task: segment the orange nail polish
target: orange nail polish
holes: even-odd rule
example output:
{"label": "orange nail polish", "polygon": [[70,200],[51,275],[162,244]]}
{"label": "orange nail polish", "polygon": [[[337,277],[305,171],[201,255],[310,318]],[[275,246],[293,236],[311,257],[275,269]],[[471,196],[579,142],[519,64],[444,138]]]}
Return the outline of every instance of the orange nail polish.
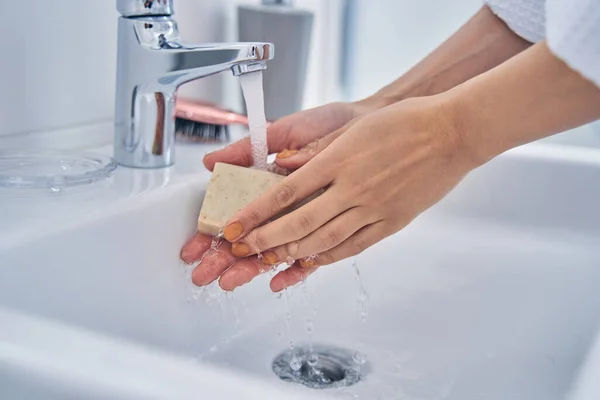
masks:
{"label": "orange nail polish", "polygon": [[297,154],[298,154],[298,150],[287,150],[287,149],[282,151],[277,154],[276,158],[281,159],[283,159],[291,157]]}
{"label": "orange nail polish", "polygon": [[317,263],[315,259],[313,258],[308,258],[306,259],[302,259],[299,261],[302,268],[313,268],[317,266]]}
{"label": "orange nail polish", "polygon": [[240,242],[232,244],[232,254],[237,257],[245,257],[249,255],[251,251],[249,246],[247,244]]}
{"label": "orange nail polish", "polygon": [[223,232],[223,234],[226,240],[231,241],[229,242],[236,240],[243,232],[243,227],[241,223],[239,222],[235,222],[226,226]]}
{"label": "orange nail polish", "polygon": [[265,251],[267,252],[262,253],[262,262],[265,264],[269,265],[273,265],[278,264],[279,260],[277,256],[274,252],[270,251]]}

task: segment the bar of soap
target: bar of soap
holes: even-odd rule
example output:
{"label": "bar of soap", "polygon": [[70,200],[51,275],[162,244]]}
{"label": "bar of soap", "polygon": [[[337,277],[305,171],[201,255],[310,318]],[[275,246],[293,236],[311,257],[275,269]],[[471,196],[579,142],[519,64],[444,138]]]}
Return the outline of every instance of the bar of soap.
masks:
{"label": "bar of soap", "polygon": [[265,171],[247,168],[223,163],[216,163],[211,177],[198,220],[198,232],[210,235],[217,235],[229,220],[233,216],[247,205],[257,198],[269,188],[284,179],[284,176]]}

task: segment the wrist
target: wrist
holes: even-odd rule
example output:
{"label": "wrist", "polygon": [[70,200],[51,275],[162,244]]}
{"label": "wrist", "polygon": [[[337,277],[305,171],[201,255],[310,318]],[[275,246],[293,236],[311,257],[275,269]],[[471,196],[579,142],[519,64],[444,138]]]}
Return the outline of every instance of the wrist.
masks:
{"label": "wrist", "polygon": [[356,111],[357,115],[365,115],[385,107],[393,103],[388,101],[384,98],[376,94],[363,99],[353,102],[352,104]]}
{"label": "wrist", "polygon": [[480,140],[482,129],[476,117],[478,108],[473,106],[467,97],[463,96],[459,90],[450,90],[450,91],[434,96],[436,100],[441,129],[446,132],[451,136],[452,147],[455,155],[469,165],[469,169],[474,169],[486,163],[501,152],[494,153],[490,146],[485,142]]}
{"label": "wrist", "polygon": [[386,107],[404,100],[408,99],[435,95],[443,91],[438,85],[436,76],[414,76],[417,74],[409,72],[393,84],[386,87],[366,98],[357,102],[358,105],[374,110]]}

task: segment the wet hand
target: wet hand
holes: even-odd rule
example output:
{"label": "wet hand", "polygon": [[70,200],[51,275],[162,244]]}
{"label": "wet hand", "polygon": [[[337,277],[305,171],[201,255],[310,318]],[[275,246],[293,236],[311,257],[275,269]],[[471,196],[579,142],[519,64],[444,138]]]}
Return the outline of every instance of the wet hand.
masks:
{"label": "wet hand", "polygon": [[[290,258],[300,261],[279,274],[271,282],[271,290],[278,291],[297,283],[318,268],[358,254],[379,241],[403,228],[423,211],[437,202],[459,182],[463,176],[476,166],[465,150],[450,107],[437,97],[408,100],[370,114],[317,141],[310,151],[302,151],[286,159],[288,163],[297,162],[305,164],[233,217],[224,231],[225,238],[230,241],[232,254],[241,258],[261,253],[264,264],[277,264]],[[322,195],[286,215],[266,224],[272,217],[322,190]],[[252,272],[246,271],[238,281],[233,273],[227,285],[238,286],[249,281]],[[228,271],[236,270],[239,262]]]}
{"label": "wet hand", "polygon": [[[274,122],[268,129],[267,136],[269,153],[295,154],[297,150],[318,139],[340,128],[354,119],[360,117],[369,111],[369,107],[362,104],[337,102],[307,110],[288,116]],[[245,138],[237,142],[213,153],[207,154],[204,158],[204,163],[207,169],[213,170],[215,163],[219,162],[248,167],[253,165],[251,146],[249,138]]]}
{"label": "wet hand", "polygon": [[[303,164],[302,157],[286,157],[296,155],[299,149],[307,150],[316,146],[311,144],[371,110],[372,106],[364,103],[333,103],[291,115],[274,122],[267,131],[269,152],[279,154],[276,163],[286,171],[291,171]],[[182,260],[191,264],[202,259],[202,263],[193,271],[192,278],[195,284],[201,286],[209,284],[220,277],[219,283],[223,289],[230,290],[249,281],[268,268],[255,256],[238,259],[232,253],[230,243],[222,243],[218,252],[210,251],[212,237],[197,233],[184,245],[181,254]],[[216,162],[221,162],[243,166],[252,166],[252,155],[249,138],[246,138],[223,149],[205,156],[204,163],[211,172]],[[294,280],[302,277],[293,275]],[[294,274],[293,270],[288,274]]]}

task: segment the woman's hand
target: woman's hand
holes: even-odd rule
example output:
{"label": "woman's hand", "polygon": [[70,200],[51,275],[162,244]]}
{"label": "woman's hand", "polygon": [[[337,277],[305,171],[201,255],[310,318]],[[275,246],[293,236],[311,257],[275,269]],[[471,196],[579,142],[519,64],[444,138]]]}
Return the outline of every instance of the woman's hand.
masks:
{"label": "woman's hand", "polygon": [[[301,152],[287,160],[299,159],[305,164],[233,217],[224,231],[225,238],[232,243],[232,254],[240,258],[261,253],[264,263],[277,264],[290,258],[300,261],[276,276],[271,283],[272,291],[279,291],[300,281],[319,267],[356,255],[386,237],[400,230],[422,212],[437,202],[461,180],[463,176],[476,166],[469,155],[461,152],[461,138],[456,128],[451,110],[437,97],[407,100],[372,113],[319,140],[310,152]],[[322,194],[298,209],[266,225],[262,224],[283,211],[322,190]],[[240,280],[228,282],[234,287],[246,283],[249,279],[245,273],[239,275]],[[234,279],[237,264],[228,271]]]}
{"label": "woman's hand", "polygon": [[[281,119],[273,123],[268,131],[268,145],[271,153],[279,153],[276,163],[288,171],[293,170],[302,165],[302,158],[285,158],[295,154],[299,148],[309,149],[315,147],[310,144],[336,130],[353,120],[365,114],[376,106],[372,100],[356,103],[334,103],[297,113]],[[226,290],[230,290],[252,279],[267,267],[255,257],[248,257],[238,260],[231,254],[231,244],[223,243],[217,252],[207,252],[211,246],[212,237],[197,233],[186,243],[181,252],[181,259],[190,264],[202,259],[202,263],[196,268],[192,275],[193,282],[200,286],[209,284],[222,275],[220,282],[221,287]],[[243,166],[252,166],[252,155],[249,138],[246,138],[223,149],[205,156],[204,163],[207,168],[212,171],[216,162],[221,162]],[[235,267],[229,272],[228,268],[235,263]]]}
{"label": "woman's hand", "polygon": [[[261,252],[265,261],[272,263],[291,257],[302,261],[277,275],[271,282],[272,290],[277,291],[294,284],[318,267],[355,255],[405,226],[419,214],[437,202],[471,170],[512,148],[595,120],[600,118],[600,87],[571,68],[551,52],[546,42],[542,41],[497,67],[443,94],[424,98],[409,99],[372,113],[319,140],[312,152],[299,152],[294,158],[311,159],[307,163],[233,217],[225,230],[225,238],[233,242],[232,253],[239,257]],[[291,213],[262,226],[265,221],[320,190],[324,190],[323,194]]]}
{"label": "woman's hand", "polygon": [[[292,114],[274,122],[268,129],[267,136],[269,152],[289,154],[338,129],[354,119],[360,117],[370,111],[375,105],[371,103],[360,102],[356,103],[349,103],[337,102]],[[215,163],[219,162],[248,167],[253,165],[251,146],[249,138],[245,138],[233,144],[215,152],[208,154],[204,157],[204,164],[212,172]]]}

